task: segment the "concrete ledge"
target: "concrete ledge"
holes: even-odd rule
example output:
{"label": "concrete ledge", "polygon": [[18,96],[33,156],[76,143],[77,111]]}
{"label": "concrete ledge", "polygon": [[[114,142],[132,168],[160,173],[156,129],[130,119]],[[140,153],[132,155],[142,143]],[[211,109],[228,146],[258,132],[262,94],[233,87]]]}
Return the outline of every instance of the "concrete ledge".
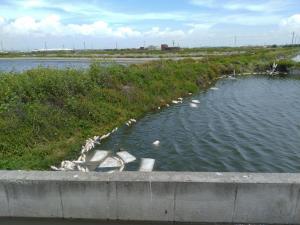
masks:
{"label": "concrete ledge", "polygon": [[58,172],[35,172],[13,171],[0,171],[0,217],[47,218],[68,218],[83,219],[137,221],[191,222],[234,223],[257,223],[280,224],[300,224],[300,174],[266,174],[244,173],[204,173],[158,172],[149,173],[125,172],[112,174],[100,173]]}

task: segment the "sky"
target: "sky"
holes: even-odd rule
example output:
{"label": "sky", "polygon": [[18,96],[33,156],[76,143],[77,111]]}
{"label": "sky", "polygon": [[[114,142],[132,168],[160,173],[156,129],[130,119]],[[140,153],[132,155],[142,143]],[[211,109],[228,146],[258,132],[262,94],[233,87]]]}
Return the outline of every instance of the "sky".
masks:
{"label": "sky", "polygon": [[0,50],[28,50],[46,48],[93,48],[133,48],[151,45],[158,46],[162,43],[184,47],[225,46],[257,45],[272,44],[286,44],[292,42],[292,33],[295,32],[295,42],[300,42],[300,0],[71,0],[0,0],[0,40],[2,44]]}

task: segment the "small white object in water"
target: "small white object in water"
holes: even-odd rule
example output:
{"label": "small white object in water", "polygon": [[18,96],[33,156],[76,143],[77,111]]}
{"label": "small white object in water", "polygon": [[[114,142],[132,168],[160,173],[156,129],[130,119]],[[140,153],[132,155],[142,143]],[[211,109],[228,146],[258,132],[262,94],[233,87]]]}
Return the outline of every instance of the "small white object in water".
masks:
{"label": "small white object in water", "polygon": [[179,102],[180,101],[173,100],[172,103],[174,104],[178,104]]}
{"label": "small white object in water", "polygon": [[160,142],[161,141],[157,140],[153,142],[153,145],[158,146],[159,146]]}
{"label": "small white object in water", "polygon": [[183,98],[179,97],[178,99],[179,101],[183,101]]}
{"label": "small white object in water", "polygon": [[122,165],[121,160],[116,159],[116,157],[108,157],[97,167],[100,168],[112,168],[121,167]]}
{"label": "small white object in water", "polygon": [[166,103],[166,107],[169,107],[171,105],[167,104]]}
{"label": "small white object in water", "polygon": [[155,162],[155,159],[147,158],[143,158],[142,157],[140,166],[139,171],[144,172],[149,172],[153,171],[154,166]]}
{"label": "small white object in water", "polygon": [[216,87],[211,87],[213,88],[209,88],[212,90],[220,90]]}
{"label": "small white object in water", "polygon": [[128,163],[132,162],[136,160],[136,157],[135,157],[126,151],[123,151],[115,153],[120,157],[123,162],[127,164]]}
{"label": "small white object in water", "polygon": [[190,107],[193,108],[198,108],[198,105],[194,103],[190,103]]}
{"label": "small white object in water", "polygon": [[130,119],[131,122],[135,123],[138,122],[134,119]]}
{"label": "small white object in water", "polygon": [[160,110],[162,108],[159,107],[156,109]]}
{"label": "small white object in water", "polygon": [[78,178],[78,175],[77,174],[72,177],[77,178]]}
{"label": "small white object in water", "polygon": [[222,173],[218,172],[217,171],[216,175],[221,176],[222,176]]}
{"label": "small white object in water", "polygon": [[192,95],[192,93],[188,93],[188,95]]}
{"label": "small white object in water", "polygon": [[200,104],[200,101],[198,100],[192,100],[192,103],[199,104]]}

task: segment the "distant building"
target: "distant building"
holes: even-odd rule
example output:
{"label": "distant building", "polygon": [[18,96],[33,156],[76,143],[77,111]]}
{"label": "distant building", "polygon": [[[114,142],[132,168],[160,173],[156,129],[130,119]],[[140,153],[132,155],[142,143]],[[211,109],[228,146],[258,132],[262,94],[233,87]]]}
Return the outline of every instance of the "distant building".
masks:
{"label": "distant building", "polygon": [[161,46],[161,50],[164,51],[176,50],[180,50],[180,48],[178,47],[170,47],[166,44],[162,44]]}

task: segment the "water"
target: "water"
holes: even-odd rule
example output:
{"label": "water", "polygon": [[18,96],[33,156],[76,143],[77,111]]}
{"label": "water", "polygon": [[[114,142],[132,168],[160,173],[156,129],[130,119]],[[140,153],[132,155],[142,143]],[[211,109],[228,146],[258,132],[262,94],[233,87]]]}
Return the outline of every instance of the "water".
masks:
{"label": "water", "polygon": [[293,61],[300,62],[300,55],[298,55],[292,59],[295,60]]}
{"label": "water", "polygon": [[[101,149],[117,150],[121,148],[127,150],[138,158],[147,157],[156,159],[155,171],[205,171],[214,172],[218,171],[229,172],[300,172],[300,80],[292,79],[272,79],[265,77],[247,77],[234,80],[225,79],[217,83],[218,90],[209,90],[184,100],[184,104],[174,105],[159,112],[148,114],[131,127],[123,127],[109,139],[101,145]],[[201,102],[198,108],[191,108],[190,103],[193,98]],[[128,165],[127,170],[138,170],[139,161]],[[161,144],[157,147],[152,144],[156,140],[160,140]]]}
{"label": "water", "polygon": [[45,67],[57,68],[61,69],[66,68],[70,68],[81,69],[88,68],[91,62],[88,60],[80,59],[82,60],[64,60],[58,59],[60,60],[50,59],[0,59],[0,72],[19,72],[24,71],[35,68],[40,66]]}

